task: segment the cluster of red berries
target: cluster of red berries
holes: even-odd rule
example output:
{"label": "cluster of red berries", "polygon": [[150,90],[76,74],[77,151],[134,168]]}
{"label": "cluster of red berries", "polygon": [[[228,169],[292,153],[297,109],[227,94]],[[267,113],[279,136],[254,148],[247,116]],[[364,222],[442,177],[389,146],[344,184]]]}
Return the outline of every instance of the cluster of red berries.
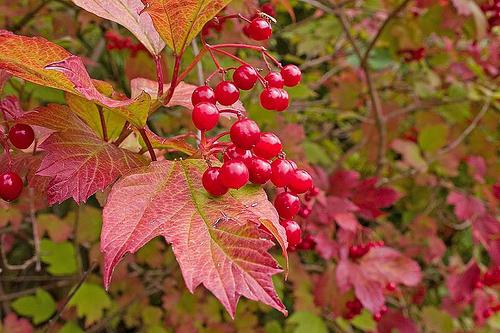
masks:
{"label": "cluster of red berries", "polygon": [[352,245],[349,249],[349,256],[353,259],[357,259],[362,257],[369,252],[370,249],[385,246],[385,243],[382,241],[372,241],[374,242],[369,242],[364,244],[356,245]]}
{"label": "cluster of red berries", "polygon": [[[346,302],[346,307],[347,311],[344,315],[343,317],[348,320],[350,320],[361,313],[363,309],[363,306],[359,299],[355,297],[353,300]],[[373,319],[378,322],[382,319],[383,315],[387,313],[388,309],[387,306],[383,305],[379,312],[374,314],[373,315]]]}
{"label": "cluster of red berries", "polygon": [[139,51],[147,51],[147,50],[142,43],[134,43],[130,37],[124,37],[118,34],[113,31],[109,31],[105,33],[106,45],[107,49],[111,51],[112,50],[124,50],[129,49],[132,55],[132,56],[136,56]]}
{"label": "cluster of red berries", "polygon": [[483,275],[476,283],[475,287],[479,289],[484,288],[482,287],[486,286],[490,287],[495,285],[500,284],[500,266],[496,266],[496,267],[491,268],[483,274]]}
{"label": "cluster of red berries", "polygon": [[[12,171],[9,171],[0,175],[0,197],[4,200],[9,202],[17,199],[21,194],[23,187],[23,182],[20,176],[16,173]],[[33,129],[29,125],[21,124],[16,124],[9,130],[8,137],[11,144],[18,149],[27,149],[33,144],[35,136]],[[4,149],[10,149],[8,144],[4,144]]]}
{"label": "cluster of red berries", "polygon": [[494,315],[495,313],[500,312],[500,302],[495,302],[497,303],[492,302],[482,313],[484,318],[487,319]]}

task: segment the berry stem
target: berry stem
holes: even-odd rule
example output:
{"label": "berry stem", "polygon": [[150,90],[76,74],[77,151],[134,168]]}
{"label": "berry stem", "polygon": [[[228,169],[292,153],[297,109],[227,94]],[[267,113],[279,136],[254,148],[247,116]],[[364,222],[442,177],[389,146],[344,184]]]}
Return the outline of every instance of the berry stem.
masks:
{"label": "berry stem", "polygon": [[229,113],[234,114],[238,116],[238,118],[241,118],[242,114],[242,111],[233,109],[223,109],[218,111],[221,113]]}
{"label": "berry stem", "polygon": [[230,133],[229,131],[225,131],[218,134],[209,140],[208,145],[210,147],[212,147],[214,143],[223,137],[229,135]]}
{"label": "berry stem", "polygon": [[202,48],[196,56],[187,67],[179,76],[179,81],[182,81],[194,68],[201,60],[205,54],[208,50],[206,48]]}
{"label": "berry stem", "polygon": [[[242,64],[243,65],[254,67],[240,58],[224,50],[216,49],[212,49],[215,51],[219,53],[223,54],[228,57]],[[264,87],[266,86],[266,82],[264,78],[257,70],[257,75],[259,80]],[[207,47],[211,48],[211,46],[207,46]]]}
{"label": "berry stem", "polygon": [[249,49],[257,51],[262,53],[265,57],[269,58],[272,62],[274,62],[277,67],[282,68],[282,66],[280,62],[270,54],[269,53],[265,47],[253,45],[244,44],[232,43],[228,43],[224,44],[219,44],[211,46],[209,47],[213,49],[226,48],[248,49]]}
{"label": "berry stem", "polygon": [[158,97],[162,96],[164,92],[163,89],[164,83],[164,79],[162,62],[161,59],[162,61],[161,55],[155,55],[154,58],[154,62],[155,60],[157,74],[158,90]]}
{"label": "berry stem", "polygon": [[147,147],[152,161],[157,161],[157,158],[152,145],[148,137],[144,128],[138,130]]}
{"label": "berry stem", "polygon": [[98,111],[101,125],[102,129],[103,138],[107,143],[108,139],[108,133],[106,124],[102,107],[98,107]]}
{"label": "berry stem", "polygon": [[248,23],[252,23],[250,22],[252,21],[242,15],[238,13],[239,14],[235,14],[229,15],[216,17],[219,21],[229,19],[239,19],[244,21]]}
{"label": "berry stem", "polygon": [[130,130],[129,125],[130,125],[128,121],[126,121],[118,138],[114,143],[117,147],[118,146],[130,135],[132,131]]}

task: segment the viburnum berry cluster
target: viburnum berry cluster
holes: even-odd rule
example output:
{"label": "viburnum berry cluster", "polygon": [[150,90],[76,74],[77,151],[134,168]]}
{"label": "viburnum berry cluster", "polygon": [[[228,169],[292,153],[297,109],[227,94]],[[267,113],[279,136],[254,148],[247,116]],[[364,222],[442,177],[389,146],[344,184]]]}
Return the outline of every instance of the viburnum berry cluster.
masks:
{"label": "viburnum berry cluster", "polygon": [[16,200],[21,195],[23,188],[23,181],[18,173],[14,172],[12,166],[12,160],[10,152],[11,148],[13,147],[20,150],[29,148],[33,143],[35,139],[35,134],[31,126],[24,124],[16,124],[9,129],[9,120],[4,112],[3,114],[5,126],[8,130],[8,134],[6,134],[1,130],[1,136],[0,140],[7,160],[7,168],[8,170],[0,175],[0,198],[9,202]]}
{"label": "viburnum berry cluster", "polygon": [[[274,205],[281,219],[281,224],[285,228],[290,249],[301,243],[301,228],[294,218],[298,213],[305,214],[299,195],[318,192],[314,189],[311,175],[305,170],[298,168],[295,162],[287,159],[278,136],[271,132],[262,131],[254,120],[248,118],[244,112],[234,106],[240,99],[240,91],[254,89],[258,83],[263,87],[259,98],[263,109],[281,112],[289,108],[290,98],[284,87],[293,87],[301,82],[301,70],[295,65],[283,66],[262,47],[243,44],[231,44],[209,45],[203,40],[205,49],[209,52],[217,70],[207,78],[205,85],[194,90],[191,99],[193,105],[192,120],[195,126],[201,133],[200,149],[209,166],[203,175],[202,182],[207,192],[214,196],[224,195],[231,189],[239,189],[249,183],[263,185],[270,182],[280,190],[274,201]],[[250,20],[239,14],[217,18],[218,21],[230,18],[240,19],[246,22],[245,32],[251,38],[258,41],[269,39],[273,32],[268,14],[258,15]],[[253,66],[234,55],[225,51],[228,47],[249,49],[260,52],[267,65],[268,72],[266,76],[262,76],[262,70]],[[222,114],[236,115],[236,120],[228,131],[220,133],[211,138],[207,138],[207,132],[215,129]],[[215,56],[220,54],[226,56],[239,63],[237,68],[222,68]],[[210,82],[218,73],[222,78],[214,87],[210,87]],[[222,159],[222,165],[217,167],[213,159]],[[219,141],[225,136],[229,136],[230,142]],[[228,71],[232,71],[232,80],[227,79]],[[270,60],[278,70],[273,70],[269,62]]]}
{"label": "viburnum berry cluster", "polygon": [[113,31],[108,31],[105,33],[106,45],[107,49],[111,51],[114,50],[119,50],[119,51],[128,49],[131,53],[132,56],[136,56],[139,51],[147,51],[147,50],[142,43],[134,43],[131,37],[124,37]]}
{"label": "viburnum berry cluster", "polygon": [[353,259],[357,259],[362,257],[370,251],[370,249],[378,247],[382,247],[385,245],[384,241],[374,241],[366,243],[357,245],[352,245],[349,249],[349,256]]}

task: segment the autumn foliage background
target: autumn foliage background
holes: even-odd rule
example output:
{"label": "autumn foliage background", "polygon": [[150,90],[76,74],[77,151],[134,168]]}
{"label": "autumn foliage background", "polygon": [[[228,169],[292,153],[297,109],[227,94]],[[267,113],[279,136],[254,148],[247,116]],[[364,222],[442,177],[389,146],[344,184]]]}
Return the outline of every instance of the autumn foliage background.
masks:
{"label": "autumn foliage background", "polygon": [[[300,219],[304,240],[289,256],[289,275],[279,274],[273,277],[274,285],[289,313],[287,317],[265,305],[241,298],[234,321],[215,297],[201,286],[192,295],[187,289],[172,251],[162,238],[156,238],[118,264],[108,293],[102,283],[103,260],[99,248],[103,204],[109,191],[100,192],[79,206],[71,199],[49,207],[46,198],[26,188],[20,200],[12,204],[0,201],[1,270],[0,274],[1,332],[269,332],[354,332],[407,333],[498,332],[500,328],[500,225],[497,206],[500,195],[498,151],[500,48],[500,5],[498,1],[448,0],[376,0],[318,1],[272,0],[277,22],[273,27],[273,39],[262,44],[284,63],[294,63],[303,69],[302,85],[288,90],[293,103],[286,113],[262,111],[256,90],[242,96],[243,106],[262,128],[278,133],[287,155],[313,174],[319,195],[305,198]],[[41,36],[82,57],[92,78],[111,82],[117,91],[131,97],[131,80],[141,78],[156,81],[155,63],[147,51],[125,28],[91,14],[64,0],[0,0],[0,28],[22,35]],[[67,104],[68,96],[61,91],[0,74],[0,109],[22,112],[52,103]],[[181,100],[176,106],[164,108],[151,116],[147,124],[154,132],[167,138],[195,131],[189,112]],[[211,24],[202,32],[209,41],[230,43],[249,42],[237,20]],[[224,11],[251,17],[264,2],[234,0]],[[216,69],[208,56],[183,81],[196,85]],[[352,246],[381,241],[385,242],[362,256],[353,255]],[[242,49],[236,54],[258,67],[266,66],[256,54]],[[198,37],[183,57],[184,67],[194,58],[201,45]],[[173,65],[171,49],[164,49],[164,76],[169,79]],[[277,246],[270,252],[284,267],[285,261]],[[364,307],[353,315],[351,303],[357,297]],[[110,137],[118,136],[123,124],[108,128]],[[388,311],[380,318],[372,318],[385,305]],[[231,59],[221,58],[222,66],[235,65]],[[138,143],[131,140],[123,143],[133,148]],[[2,157],[0,167],[3,171],[7,162]]]}

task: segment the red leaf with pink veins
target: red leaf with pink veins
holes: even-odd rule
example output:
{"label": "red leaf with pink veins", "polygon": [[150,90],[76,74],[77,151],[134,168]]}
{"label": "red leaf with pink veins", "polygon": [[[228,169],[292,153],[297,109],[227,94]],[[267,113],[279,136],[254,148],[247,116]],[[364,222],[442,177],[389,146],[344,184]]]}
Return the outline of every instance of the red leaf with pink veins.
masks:
{"label": "red leaf with pink veins", "polygon": [[219,198],[210,197],[201,185],[201,177],[207,164],[202,160],[156,162],[127,176],[114,185],[104,209],[101,239],[101,250],[104,255],[104,281],[107,288],[109,286],[113,269],[126,253],[134,253],[149,241],[160,235],[170,243],[181,268],[187,288],[192,292],[201,284],[211,291],[221,302],[232,316],[234,316],[238,299],[242,296],[265,303],[286,314],[287,311],[275,292],[272,280],[273,275],[282,271],[267,250],[274,244],[270,241],[260,237],[258,226],[265,221],[270,231],[274,230],[279,242],[286,248],[285,230],[280,226],[277,214],[264,191],[252,185]]}
{"label": "red leaf with pink veins", "polygon": [[130,170],[145,165],[147,161],[139,155],[117,147],[104,141],[91,133],[82,131],[66,131],[53,134],[39,146],[46,152],[36,175],[51,178],[47,190],[49,204],[59,203],[71,197],[78,203],[85,202],[89,197],[113,183],[118,177],[122,176]]}
{"label": "red leaf with pink veins", "polygon": [[475,261],[471,261],[467,266],[463,272],[457,273],[453,273],[449,274],[446,282],[450,295],[454,302],[463,302],[467,303],[471,300],[476,284],[480,279],[481,272],[479,267]]}
{"label": "red leaf with pink veins", "polygon": [[2,114],[6,114],[9,119],[16,119],[22,116],[24,112],[21,107],[21,106],[17,97],[13,96],[8,96],[6,97],[0,101],[0,113]]}
{"label": "red leaf with pink veins", "polygon": [[340,289],[345,292],[351,287],[353,287],[356,295],[364,306],[373,313],[377,313],[381,308],[384,303],[383,287],[389,282],[410,286],[414,286],[418,284],[422,278],[420,268],[416,262],[404,256],[397,251],[387,247],[380,247],[378,248],[373,248],[356,263],[345,258],[340,261],[337,270],[337,281]]}
{"label": "red leaf with pink veins", "polygon": [[330,194],[334,196],[341,197],[350,197],[352,190],[358,186],[360,176],[358,172],[349,170],[338,170],[330,176]]}
{"label": "red leaf with pink veins", "polygon": [[352,200],[360,209],[359,214],[366,219],[374,219],[383,214],[383,212],[379,209],[385,208],[390,206],[399,199],[399,193],[388,187],[376,187],[377,179],[375,178],[370,178],[362,181],[355,190]]}
{"label": "red leaf with pink veins", "polygon": [[465,221],[470,219],[476,217],[483,215],[486,211],[484,205],[477,199],[471,196],[468,196],[459,192],[450,192],[447,198],[447,203],[454,206],[454,212],[458,219],[462,221]]}

